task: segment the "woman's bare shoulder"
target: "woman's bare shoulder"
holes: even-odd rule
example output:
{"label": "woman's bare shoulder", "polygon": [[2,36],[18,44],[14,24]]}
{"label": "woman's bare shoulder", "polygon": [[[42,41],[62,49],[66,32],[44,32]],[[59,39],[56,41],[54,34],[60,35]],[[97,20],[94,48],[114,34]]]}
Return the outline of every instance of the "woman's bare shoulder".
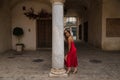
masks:
{"label": "woman's bare shoulder", "polygon": [[71,41],[73,41],[73,39],[71,35],[68,39]]}

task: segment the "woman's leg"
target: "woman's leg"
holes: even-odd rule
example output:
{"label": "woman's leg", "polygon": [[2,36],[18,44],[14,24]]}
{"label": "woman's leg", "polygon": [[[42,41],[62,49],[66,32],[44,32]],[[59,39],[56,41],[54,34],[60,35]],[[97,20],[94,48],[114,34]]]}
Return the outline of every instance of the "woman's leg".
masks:
{"label": "woman's leg", "polygon": [[67,70],[66,74],[67,72],[68,74],[71,70],[71,67],[68,67]]}
{"label": "woman's leg", "polygon": [[74,69],[73,73],[77,73],[77,67],[74,67]]}

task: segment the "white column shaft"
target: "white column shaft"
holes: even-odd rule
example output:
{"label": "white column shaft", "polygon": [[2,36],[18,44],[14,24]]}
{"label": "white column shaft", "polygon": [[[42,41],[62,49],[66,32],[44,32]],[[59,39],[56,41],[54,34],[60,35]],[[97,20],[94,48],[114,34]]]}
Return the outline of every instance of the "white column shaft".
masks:
{"label": "white column shaft", "polygon": [[57,69],[61,68],[64,68],[64,40],[63,31],[64,27],[63,20],[63,3],[59,2],[54,2],[52,5],[53,9],[52,10],[52,21],[53,19],[52,28],[52,68],[57,68],[55,69],[59,68]]}

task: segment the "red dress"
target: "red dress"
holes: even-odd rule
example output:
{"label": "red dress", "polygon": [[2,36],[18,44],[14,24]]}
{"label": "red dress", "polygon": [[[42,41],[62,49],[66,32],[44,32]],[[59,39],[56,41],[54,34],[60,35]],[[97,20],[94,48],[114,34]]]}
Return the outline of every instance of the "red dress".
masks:
{"label": "red dress", "polygon": [[71,47],[69,52],[67,54],[67,58],[65,62],[66,67],[77,67],[78,65],[77,59],[76,48],[73,41],[71,43]]}

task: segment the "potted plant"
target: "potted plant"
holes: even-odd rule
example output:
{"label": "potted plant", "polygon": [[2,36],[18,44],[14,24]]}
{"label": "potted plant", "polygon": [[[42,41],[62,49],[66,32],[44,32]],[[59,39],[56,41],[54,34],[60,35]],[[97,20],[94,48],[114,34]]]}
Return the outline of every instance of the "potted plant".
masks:
{"label": "potted plant", "polygon": [[25,44],[21,43],[21,39],[24,33],[23,29],[19,27],[15,27],[13,30],[13,35],[17,37],[17,38],[16,51],[22,51],[24,47],[24,45]]}

